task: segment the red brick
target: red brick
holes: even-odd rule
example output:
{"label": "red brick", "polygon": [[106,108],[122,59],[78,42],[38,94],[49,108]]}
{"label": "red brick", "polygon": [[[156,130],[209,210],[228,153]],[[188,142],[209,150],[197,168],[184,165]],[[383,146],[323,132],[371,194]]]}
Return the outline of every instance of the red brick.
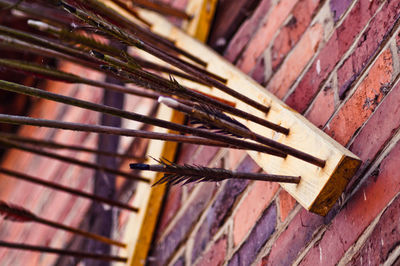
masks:
{"label": "red brick", "polygon": [[164,200],[164,205],[157,231],[160,233],[164,232],[164,231],[172,219],[174,217],[175,217],[178,211],[181,206],[182,196],[182,186],[178,185],[175,185],[170,187],[165,201]]}
{"label": "red brick", "polygon": [[[399,18],[400,12],[400,3],[397,1],[389,1],[391,2],[386,2],[381,10],[370,23],[358,42],[355,50],[347,60],[351,62],[345,62],[344,68],[338,68],[338,85],[340,94],[342,94],[348,90],[351,84],[368,64],[378,50],[379,45],[381,45],[384,40],[390,37],[389,32],[394,27],[395,23]],[[348,47],[344,43],[340,50],[346,51]],[[355,27],[352,23],[349,27]],[[370,15],[369,12],[366,16]],[[348,66],[349,64],[353,67]]]}
{"label": "red brick", "polygon": [[400,219],[400,198],[398,195],[396,198],[389,206],[382,215],[378,223],[369,237],[360,250],[356,254],[351,262],[351,265],[362,265],[367,263],[367,261],[369,265],[383,265],[394,248],[398,247],[398,242],[400,238],[400,231],[398,222]]}
{"label": "red brick", "polygon": [[284,190],[282,190],[279,194],[279,206],[278,204],[280,216],[281,221],[285,221],[290,212],[291,212],[296,205],[296,201],[297,202],[289,193]]}
{"label": "red brick", "polygon": [[203,183],[197,191],[195,195],[193,195],[188,203],[187,208],[183,212],[183,213],[175,223],[171,230],[166,234],[164,238],[160,239],[154,247],[151,256],[155,258],[155,261],[154,265],[165,265],[171,258],[178,248],[188,236],[194,225],[197,223],[200,216],[212,198],[215,192],[217,187],[215,183]]}
{"label": "red brick", "polygon": [[215,242],[209,249],[195,265],[200,266],[218,265],[222,265],[225,259],[226,254],[227,250],[227,238],[224,236]]}
{"label": "red brick", "polygon": [[337,22],[341,16],[349,6],[352,2],[352,0],[330,0],[330,7],[332,14],[333,12],[334,21]]}
{"label": "red brick", "polygon": [[252,37],[255,32],[259,27],[262,22],[262,20],[267,13],[270,7],[271,0],[262,0],[261,2],[253,14],[248,20],[244,22],[232,39],[228,45],[224,53],[224,57],[231,62],[234,62],[241,53]]}
{"label": "red brick", "polygon": [[241,57],[238,63],[239,68],[246,73],[250,72],[250,71],[255,65],[258,59],[271,42],[274,35],[279,28],[290,13],[295,4],[296,4],[297,0],[282,0],[272,9],[269,16],[265,18],[264,23],[258,30],[250,41],[248,46]]}
{"label": "red brick", "polygon": [[319,43],[323,36],[323,26],[317,23],[310,28],[304,35],[297,45],[278,71],[273,77],[269,83],[267,89],[274,93],[277,97],[282,98],[284,97],[293,83],[298,77],[303,70],[306,65],[315,53],[318,47]]}
{"label": "red brick", "polygon": [[371,162],[375,157],[383,148],[385,144],[393,135],[400,125],[400,108],[398,108],[398,104],[400,101],[400,83],[398,83],[385,98],[377,110],[376,110],[350,146],[350,150],[358,156],[365,163]]}
{"label": "red brick", "polygon": [[385,86],[391,82],[393,69],[391,52],[388,48],[379,57],[370,70],[367,77],[362,82],[352,96],[339,111],[327,126],[327,133],[336,139],[340,143],[344,145],[347,143],[356,131],[369,117],[382,99],[384,95],[380,87]]}
{"label": "red brick", "polygon": [[235,246],[239,244],[244,238],[250,230],[266,207],[270,204],[271,200],[280,186],[276,183],[259,181],[255,181],[249,192],[244,199],[237,208],[237,210],[233,218],[234,223],[233,226],[233,238]]}
{"label": "red brick", "polygon": [[281,30],[279,34],[275,39],[273,44],[271,48],[272,68],[275,71],[287,54],[298,41],[303,33],[310,23],[313,16],[314,10],[318,7],[319,1],[317,0],[307,0],[305,1],[299,1],[293,9],[292,17],[289,21]]}
{"label": "red brick", "polygon": [[323,225],[323,217],[311,213],[304,209],[302,209],[293,219],[288,226],[282,233],[273,245],[270,252],[267,256],[262,259],[262,265],[277,265],[275,266],[284,265],[291,265],[297,257],[299,253],[307,244],[312,238],[315,231]]}
{"label": "red brick", "polygon": [[254,261],[259,252],[268,240],[272,234],[275,230],[276,225],[277,221],[277,212],[275,204],[271,204],[263,213],[260,219],[256,222],[251,231],[247,239],[239,249],[235,252],[230,260],[227,265],[232,266],[251,265]]}
{"label": "red brick", "polygon": [[303,113],[320,88],[322,83],[326,79],[343,55],[354,41],[354,40],[359,33],[359,27],[363,27],[374,13],[379,5],[378,1],[369,2],[367,1],[358,1],[346,17],[343,22],[332,35],[331,37],[319,54],[310,68],[300,82],[296,89],[285,102],[300,113]]}
{"label": "red brick", "polygon": [[302,261],[300,265],[334,265],[340,260],[344,253],[358,238],[361,234],[379,213],[393,198],[400,190],[400,184],[398,181],[398,166],[400,163],[400,144],[397,144],[388,155],[381,163],[378,176],[371,175],[352,197],[341,211],[332,221],[332,223],[324,234],[321,240],[316,243],[310,250]]}
{"label": "red brick", "polygon": [[335,93],[335,89],[330,86],[324,88],[317,96],[309,112],[306,117],[311,122],[318,127],[321,128],[323,127],[334,112],[336,108]]}

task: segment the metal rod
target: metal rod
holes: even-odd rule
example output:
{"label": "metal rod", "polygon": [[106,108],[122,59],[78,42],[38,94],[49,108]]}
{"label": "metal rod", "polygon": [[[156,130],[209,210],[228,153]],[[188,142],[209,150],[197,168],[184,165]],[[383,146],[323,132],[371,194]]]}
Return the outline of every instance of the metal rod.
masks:
{"label": "metal rod", "polygon": [[82,258],[87,258],[100,260],[105,261],[113,261],[124,262],[126,263],[128,259],[125,257],[98,254],[94,253],[90,253],[78,251],[71,251],[63,249],[59,249],[46,247],[31,245],[15,243],[8,242],[4,241],[0,241],[0,246],[2,247],[32,251],[38,252],[51,253],[66,256],[70,256]]}
{"label": "metal rod", "polygon": [[[207,131],[207,130],[198,129],[183,125],[139,114],[133,112],[129,112],[115,108],[99,104],[97,104],[81,100],[70,97],[57,94],[18,84],[0,80],[0,89],[2,89],[19,93],[32,96],[50,100],[67,104],[90,110],[104,113],[156,126],[184,133],[187,133],[201,137],[223,142],[244,148],[249,147],[255,147],[259,148],[259,146],[254,146],[254,143],[249,142],[231,137]],[[286,154],[273,148],[264,146],[264,152],[275,156],[286,157]]]}
{"label": "metal rod", "polygon": [[254,100],[230,88],[218,81],[214,78],[207,75],[202,70],[195,66],[178,58],[175,56],[159,49],[141,40],[136,37],[121,30],[115,30],[115,27],[98,19],[89,16],[81,10],[67,4],[61,1],[61,3],[67,11],[68,11],[89,24],[99,28],[103,31],[127,43],[145,51],[162,60],[202,80],[211,86],[213,86],[259,110],[268,113],[269,111],[269,107],[265,106]]}
{"label": "metal rod", "polygon": [[120,246],[118,247],[126,248],[126,244],[100,235],[85,231],[66,225],[43,218],[38,216],[32,212],[19,206],[9,204],[3,201],[0,201],[0,215],[4,215],[6,220],[9,220],[17,222],[35,222],[49,226],[55,228],[66,231],[88,238],[92,239],[111,245]]}
{"label": "metal rod", "polygon": [[291,176],[275,175],[259,173],[239,172],[218,168],[209,168],[200,166],[186,165],[168,164],[164,162],[164,163],[160,165],[138,164],[130,164],[131,169],[142,170],[146,170],[158,172],[162,172],[168,174],[174,174],[160,179],[156,184],[170,181],[178,183],[184,181],[186,183],[208,181],[221,181],[227,179],[243,179],[267,181],[275,182],[292,183],[298,184],[300,181],[300,176]]}
{"label": "metal rod", "polygon": [[[183,11],[170,6],[165,4],[158,1],[136,0],[135,0],[128,1],[133,5],[159,13],[163,15],[172,16],[183,19],[190,20],[192,17]],[[127,2],[125,1],[117,0],[119,1],[117,2]]]}
{"label": "metal rod", "polygon": [[108,205],[113,206],[134,212],[138,212],[138,208],[119,202],[106,198],[75,189],[68,187],[52,182],[51,182],[21,173],[5,169],[0,167],[0,173],[5,174],[5,175],[36,184],[51,188],[57,190],[61,191],[77,196],[104,203]]}
{"label": "metal rod", "polygon": [[174,109],[185,113],[202,121],[209,122],[217,127],[227,131],[233,134],[256,141],[262,144],[275,148],[295,157],[302,160],[321,167],[325,167],[325,161],[301,151],[290,147],[251,131],[238,125],[207,113],[195,108],[187,106],[171,98],[160,97],[158,101]]}
{"label": "metal rod", "polygon": [[264,146],[260,145],[258,148],[254,146],[253,147],[241,148],[230,144],[198,137],[166,133],[152,132],[141,130],[136,130],[105,126],[97,125],[91,125],[78,123],[58,121],[19,116],[0,114],[0,123],[3,123],[19,125],[28,125],[42,127],[54,128],[68,130],[88,132],[110,134],[133,137],[153,139],[185,143],[229,148],[240,149],[244,149],[260,151],[264,151]]}
{"label": "metal rod", "polygon": [[0,132],[0,137],[18,141],[49,148],[57,149],[61,149],[72,150],[91,153],[98,154],[111,157],[117,157],[123,159],[127,159],[144,160],[145,158],[127,154],[116,153],[103,151],[96,149],[88,148],[81,146],[62,144],[57,142],[25,137],[13,134],[4,133]]}
{"label": "metal rod", "polygon": [[50,152],[45,151],[38,149],[30,147],[2,138],[0,138],[0,145],[9,148],[13,148],[40,155],[53,159],[74,164],[79,166],[106,172],[110,173],[130,179],[144,182],[149,183],[150,181],[149,179],[120,171],[118,170],[88,162],[65,156]]}

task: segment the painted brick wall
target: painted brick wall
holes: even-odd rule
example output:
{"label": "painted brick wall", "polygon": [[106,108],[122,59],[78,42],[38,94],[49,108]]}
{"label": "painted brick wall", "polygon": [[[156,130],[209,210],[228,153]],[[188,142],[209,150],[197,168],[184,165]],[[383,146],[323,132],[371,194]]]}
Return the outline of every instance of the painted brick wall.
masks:
{"label": "painted brick wall", "polygon": [[[400,44],[400,0],[351,0],[260,0],[255,8],[235,30],[222,54],[229,60],[328,134],[364,160],[362,166],[336,205],[325,218],[309,213],[297,204],[295,200],[277,185],[265,182],[227,181],[216,184],[205,183],[193,186],[175,186],[170,188],[158,226],[149,261],[155,265],[319,265],[352,264],[356,265],[394,263],[400,255],[398,222],[400,218],[399,196],[400,186],[398,169],[400,154],[400,106],[399,62]],[[250,171],[262,171],[244,152],[183,145],[178,158],[178,163],[191,163]]]}

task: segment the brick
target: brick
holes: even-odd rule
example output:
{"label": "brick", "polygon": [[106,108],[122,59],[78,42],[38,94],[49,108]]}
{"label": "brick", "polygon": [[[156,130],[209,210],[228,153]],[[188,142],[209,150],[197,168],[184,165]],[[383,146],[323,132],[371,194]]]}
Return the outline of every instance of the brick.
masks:
{"label": "brick", "polygon": [[284,97],[293,83],[298,77],[305,67],[308,62],[314,55],[318,47],[319,43],[323,36],[323,29],[322,25],[317,23],[310,28],[299,42],[290,55],[285,61],[281,67],[276,73],[268,84],[267,89],[274,93],[277,97],[282,98]]}
{"label": "brick", "polygon": [[185,261],[184,257],[181,257],[177,260],[176,261],[173,265],[176,266],[185,266],[186,264],[185,265]]}
{"label": "brick", "polygon": [[[345,63],[343,68],[338,68],[338,85],[340,94],[344,93],[349,89],[351,84],[359,75],[363,69],[367,66],[369,61],[371,60],[378,50],[379,46],[383,43],[384,40],[391,36],[388,34],[398,20],[400,15],[400,3],[397,1],[391,1],[385,3],[382,9],[374,18],[370,23],[368,27],[362,35],[354,51]],[[345,50],[346,46],[341,49]]]}
{"label": "brick", "polygon": [[400,162],[400,144],[397,144],[381,163],[377,172],[380,174],[370,176],[362,185],[332,221],[332,223],[325,232],[321,240],[314,245],[303,259],[300,265],[334,265],[340,260],[344,253],[359,237],[366,228],[375,218],[379,213],[393,198],[400,190],[400,184],[398,181],[398,166]]}
{"label": "brick", "polygon": [[391,52],[388,48],[379,57],[370,70],[367,77],[362,82],[349,100],[342,107],[336,115],[327,126],[327,133],[330,135],[343,145],[347,143],[359,127],[368,119],[384,96],[381,90],[382,86],[386,86],[391,82],[393,69]]}
{"label": "brick", "polygon": [[[266,68],[266,64],[267,58],[264,54],[257,62],[255,66],[250,74],[253,79],[259,83],[259,84],[264,85],[266,81],[269,77],[267,77]],[[267,64],[269,64],[268,62]],[[270,73],[269,74],[270,76]]]}
{"label": "brick", "polygon": [[350,146],[350,150],[358,156],[366,164],[372,161],[375,157],[383,148],[387,142],[393,135],[400,125],[400,110],[397,105],[400,101],[400,83],[398,83],[385,98],[377,110],[376,110]]}
{"label": "brick", "polygon": [[262,0],[251,17],[245,21],[236,33],[232,38],[226,49],[224,53],[224,57],[232,63],[236,61],[236,60],[250,40],[255,32],[261,24],[265,14],[267,14],[271,4],[271,0]]}
{"label": "brick", "polygon": [[182,203],[182,186],[180,185],[174,185],[169,188],[168,194],[165,201],[164,200],[164,205],[161,216],[160,221],[157,228],[158,228],[157,232],[160,233],[164,232],[164,231],[172,219],[174,217],[175,217]]}
{"label": "brick", "polygon": [[295,4],[296,4],[297,0],[282,0],[272,9],[269,15],[265,19],[263,24],[257,31],[242,55],[238,63],[238,67],[244,72],[247,73],[251,71],[260,56],[270,43],[274,35],[287,17],[290,13]]}
{"label": "brick", "polygon": [[242,242],[245,237],[266,207],[270,204],[272,198],[273,198],[279,187],[278,183],[259,181],[255,181],[249,192],[244,199],[237,208],[237,210],[233,218],[233,235],[234,245],[236,246]]}
{"label": "brick", "polygon": [[281,63],[288,53],[296,44],[310,23],[313,16],[315,10],[319,4],[319,0],[308,0],[306,1],[299,1],[293,9],[292,17],[281,30],[277,37],[276,37],[272,46],[271,47],[272,69],[275,71]]}
{"label": "brick", "polygon": [[277,265],[275,266],[284,265],[291,265],[298,255],[303,249],[311,241],[314,234],[317,229],[324,225],[324,221],[323,217],[311,213],[304,209],[302,209],[293,219],[285,230],[281,234],[272,247],[270,252],[267,256],[262,259],[262,265]]}
{"label": "brick", "polygon": [[334,112],[336,108],[335,93],[335,89],[330,86],[327,86],[318,94],[315,100],[313,105],[310,110],[306,116],[306,118],[316,126],[320,128],[324,128],[323,127]]}
{"label": "brick", "polygon": [[281,221],[285,221],[290,212],[291,212],[296,205],[296,201],[289,193],[284,190],[282,190],[279,194],[279,201],[278,208],[279,206],[280,219]]}
{"label": "brick", "polygon": [[227,240],[226,235],[215,242],[209,249],[207,253],[203,255],[201,259],[195,264],[197,266],[222,265],[225,259],[225,258],[227,251]]}
{"label": "brick", "polygon": [[250,265],[255,259],[261,249],[265,244],[275,230],[276,223],[277,217],[276,205],[272,204],[269,208],[265,210],[262,216],[253,228],[248,238],[239,249],[232,257],[228,263],[229,266]]}
{"label": "brick", "polygon": [[342,15],[347,9],[352,2],[352,0],[330,0],[329,4],[330,6],[331,11],[333,15],[334,21],[337,22]]}
{"label": "brick", "polygon": [[[195,243],[192,253],[192,261],[193,263],[204,250],[208,243],[219,229],[225,222],[232,210],[232,208],[238,198],[250,182],[247,180],[228,180],[219,193],[208,211],[205,219],[195,235]],[[237,169],[237,171],[256,172],[261,168],[247,155]]]}
{"label": "brick", "polygon": [[332,35],[330,39],[322,49],[312,65],[303,77],[296,89],[285,102],[300,113],[304,112],[307,107],[318,91],[323,83],[347,50],[354,41],[356,37],[372,15],[375,13],[379,5],[378,1],[369,2],[367,1],[358,1],[343,21],[343,22]]}
{"label": "brick", "polygon": [[156,244],[151,256],[155,258],[155,261],[150,264],[152,265],[163,265],[167,263],[170,259],[179,246],[188,236],[192,228],[197,221],[204,209],[210,201],[216,190],[216,185],[213,183],[204,183],[191,200],[188,204],[183,214],[176,222],[170,232],[166,233],[168,234]]}
{"label": "brick", "polygon": [[352,260],[350,264],[353,265],[364,265],[367,261],[369,265],[382,265],[387,259],[390,254],[397,245],[400,238],[400,230],[398,222],[400,219],[400,198],[398,195],[393,202],[389,206],[382,215],[378,223],[369,237],[362,247],[357,253]]}

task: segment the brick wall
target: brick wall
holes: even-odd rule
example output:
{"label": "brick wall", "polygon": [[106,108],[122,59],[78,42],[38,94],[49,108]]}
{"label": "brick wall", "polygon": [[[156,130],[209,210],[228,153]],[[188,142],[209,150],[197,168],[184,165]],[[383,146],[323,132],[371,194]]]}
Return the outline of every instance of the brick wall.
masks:
{"label": "brick wall", "polygon": [[[284,265],[299,264],[304,265],[367,264],[394,263],[400,254],[398,222],[400,218],[399,196],[400,186],[398,169],[400,148],[399,142],[400,112],[399,54],[400,50],[400,1],[340,0],[261,0],[235,29],[230,28],[223,54],[226,58],[252,77],[340,143],[348,148],[363,160],[362,166],[335,206],[325,218],[307,212],[278,185],[265,182],[225,181],[217,184],[205,183],[193,186],[174,186],[169,189],[149,259],[153,265]],[[191,163],[249,171],[262,171],[244,152],[189,145],[182,145],[178,159],[178,163]]]}

